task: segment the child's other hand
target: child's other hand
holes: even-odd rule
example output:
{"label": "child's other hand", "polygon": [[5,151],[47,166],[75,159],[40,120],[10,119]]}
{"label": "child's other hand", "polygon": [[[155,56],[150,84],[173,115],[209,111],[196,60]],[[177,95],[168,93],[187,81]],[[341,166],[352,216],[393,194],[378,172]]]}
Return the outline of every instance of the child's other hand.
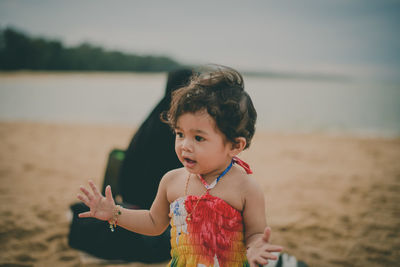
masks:
{"label": "child's other hand", "polygon": [[89,184],[91,188],[93,193],[89,192],[85,187],[81,186],[80,189],[85,196],[80,194],[77,196],[79,200],[81,200],[84,204],[90,208],[90,211],[81,213],[79,215],[80,218],[84,218],[91,217],[106,221],[111,219],[113,217],[113,213],[115,205],[114,201],[112,197],[111,187],[107,185],[105,192],[105,197],[102,196],[94,183],[90,179]]}
{"label": "child's other hand", "polygon": [[247,250],[247,257],[250,267],[257,267],[260,265],[264,265],[268,264],[268,260],[278,260],[278,257],[270,252],[279,252],[284,249],[280,246],[270,244],[269,241],[271,233],[271,227],[266,227],[262,236],[252,243]]}

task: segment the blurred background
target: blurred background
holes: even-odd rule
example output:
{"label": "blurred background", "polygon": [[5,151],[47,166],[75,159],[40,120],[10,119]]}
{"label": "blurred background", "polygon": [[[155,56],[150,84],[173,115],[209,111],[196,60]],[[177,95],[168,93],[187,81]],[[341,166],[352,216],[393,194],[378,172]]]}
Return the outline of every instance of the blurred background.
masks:
{"label": "blurred background", "polygon": [[[395,0],[346,0],[324,1],[317,0],[245,1],[139,1],[117,0],[112,1],[0,0],[0,204],[0,266],[98,266],[100,262],[92,261],[68,245],[70,219],[67,215],[79,189],[91,177],[97,185],[102,186],[109,153],[114,148],[126,149],[137,128],[164,95],[168,71],[211,63],[226,65],[235,68],[244,75],[246,89],[252,98],[258,113],[257,129],[252,147],[241,156],[250,163],[267,201],[267,220],[273,231],[273,243],[285,246],[285,251],[312,266],[396,266],[400,260],[400,90],[400,2]],[[126,266],[143,267],[147,264],[133,263]],[[102,266],[116,266],[102,261]]]}
{"label": "blurred background", "polygon": [[166,77],[165,72],[185,65],[193,66],[210,63],[223,64],[237,69],[245,75],[246,88],[252,96],[259,114],[258,126],[263,129],[283,131],[350,133],[354,134],[396,136],[400,134],[400,41],[398,36],[400,5],[398,1],[300,1],[251,1],[245,4],[240,1],[202,1],[197,3],[185,1],[153,1],[147,2],[125,1],[34,1],[1,1],[0,2],[0,25],[2,33],[0,41],[0,67],[5,71],[35,70],[40,72],[3,72],[0,76],[0,120],[61,121],[95,123],[139,124],[162,95]]}

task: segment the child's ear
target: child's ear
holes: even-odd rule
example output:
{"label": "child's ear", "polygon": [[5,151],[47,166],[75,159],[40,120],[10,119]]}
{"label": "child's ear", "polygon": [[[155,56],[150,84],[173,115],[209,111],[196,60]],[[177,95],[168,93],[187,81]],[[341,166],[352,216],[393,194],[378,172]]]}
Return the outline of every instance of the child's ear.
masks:
{"label": "child's ear", "polygon": [[243,137],[237,137],[239,138],[235,138],[235,143],[232,143],[232,148],[230,152],[230,156],[232,157],[236,156],[241,152],[243,151],[247,143],[245,138]]}

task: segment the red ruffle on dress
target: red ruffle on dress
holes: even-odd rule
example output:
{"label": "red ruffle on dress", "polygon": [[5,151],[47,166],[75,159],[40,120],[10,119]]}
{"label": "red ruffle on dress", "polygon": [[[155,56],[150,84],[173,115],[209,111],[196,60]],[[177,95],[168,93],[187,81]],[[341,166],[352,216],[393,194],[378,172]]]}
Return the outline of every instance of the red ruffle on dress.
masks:
{"label": "red ruffle on dress", "polygon": [[242,214],[223,200],[208,193],[202,196],[188,196],[179,198],[170,204],[171,227],[171,254],[172,258],[168,266],[175,267],[199,267],[207,266],[236,267],[249,266],[246,256],[246,250],[244,242],[243,221]]}

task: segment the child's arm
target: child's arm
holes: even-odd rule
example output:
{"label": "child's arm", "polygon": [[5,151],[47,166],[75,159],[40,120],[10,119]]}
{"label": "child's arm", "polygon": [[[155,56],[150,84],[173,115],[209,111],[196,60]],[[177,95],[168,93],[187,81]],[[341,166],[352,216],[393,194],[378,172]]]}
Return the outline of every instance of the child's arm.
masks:
{"label": "child's arm", "polygon": [[[134,232],[146,235],[158,235],[164,232],[169,223],[169,203],[166,194],[166,185],[168,178],[168,174],[163,177],[160,183],[157,195],[150,210],[133,210],[120,207],[119,209],[121,213],[117,218],[117,224],[122,227]],[[93,192],[90,192],[82,186],[80,189],[86,196],[78,195],[78,199],[84,202],[90,209],[90,211],[79,214],[79,218],[89,217],[93,217],[101,220],[108,221],[112,220],[115,212],[116,206],[112,197],[111,189],[110,185],[106,187],[105,197],[102,196],[93,182],[89,180],[89,184]]]}
{"label": "child's arm", "polygon": [[278,258],[270,252],[277,252],[282,251],[282,247],[270,244],[269,242],[270,232],[270,228],[266,226],[265,205],[264,194],[260,188],[254,180],[250,179],[249,183],[245,191],[245,205],[243,214],[245,231],[245,238],[247,250],[247,257],[251,267],[255,267],[259,264],[263,265],[268,264],[268,259],[275,260]]}

